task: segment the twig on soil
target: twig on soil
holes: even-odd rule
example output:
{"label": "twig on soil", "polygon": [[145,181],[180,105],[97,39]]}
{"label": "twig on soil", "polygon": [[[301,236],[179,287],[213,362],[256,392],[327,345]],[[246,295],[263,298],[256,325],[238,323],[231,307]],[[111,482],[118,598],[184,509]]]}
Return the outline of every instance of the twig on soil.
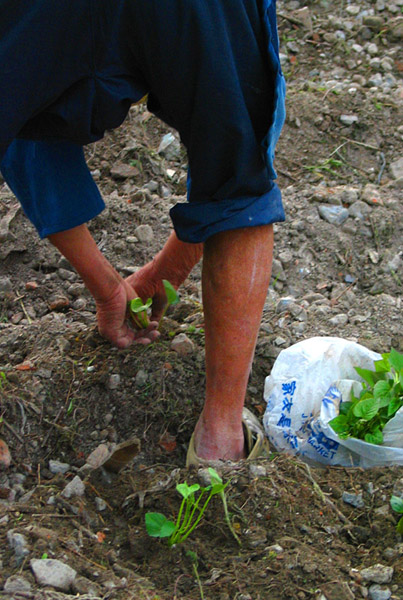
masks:
{"label": "twig on soil", "polygon": [[351,522],[323,492],[319,485],[313,477],[309,465],[303,463],[298,467],[302,467],[305,469],[301,469],[304,474],[308,479],[312,483],[314,491],[317,493],[324,503],[328,504],[336,513],[342,522],[350,526],[352,526]]}
{"label": "twig on soil", "polygon": [[12,426],[7,423],[3,417],[3,421],[2,422],[5,426],[18,440],[23,446],[24,442],[24,441],[22,437],[14,430]]}
{"label": "twig on soil", "polygon": [[333,298],[330,302],[331,306],[334,306],[343,295],[352,288],[355,284],[356,283],[352,283],[340,293],[337,297]]}
{"label": "twig on soil", "polygon": [[291,23],[300,27],[304,27],[304,23],[300,20],[294,17],[286,15],[282,13],[278,13],[278,17],[287,20]]}
{"label": "twig on soil", "polygon": [[25,308],[24,303],[23,305],[22,299],[20,299],[20,303],[25,316],[27,320],[29,325],[33,324],[32,323],[32,321]]}
{"label": "twig on soil", "polygon": [[68,550],[81,558],[85,561],[103,570],[107,570],[107,567],[96,562],[90,559],[71,547],[65,542],[61,540],[60,543]]}
{"label": "twig on soil", "polygon": [[372,145],[357,141],[343,136],[342,140],[343,139],[344,139],[348,142],[354,144],[370,149],[374,150],[375,151],[379,151],[379,147],[372,146]]}

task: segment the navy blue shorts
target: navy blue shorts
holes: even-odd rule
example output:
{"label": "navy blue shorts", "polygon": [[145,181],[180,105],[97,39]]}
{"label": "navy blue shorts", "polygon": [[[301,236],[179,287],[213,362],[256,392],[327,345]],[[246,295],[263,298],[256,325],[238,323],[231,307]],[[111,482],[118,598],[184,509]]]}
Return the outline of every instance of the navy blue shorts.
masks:
{"label": "navy blue shorts", "polygon": [[102,138],[105,130],[115,128],[122,123],[131,105],[148,93],[148,109],[177,130],[187,150],[189,163],[188,202],[179,203],[170,210],[177,237],[186,242],[199,242],[220,231],[284,221],[280,190],[275,183],[274,150],[284,119],[285,86],[279,63],[275,8],[274,0],[114,0],[0,0],[0,157],[2,173],[41,237],[82,224],[100,212],[104,205],[85,163],[82,146]]}

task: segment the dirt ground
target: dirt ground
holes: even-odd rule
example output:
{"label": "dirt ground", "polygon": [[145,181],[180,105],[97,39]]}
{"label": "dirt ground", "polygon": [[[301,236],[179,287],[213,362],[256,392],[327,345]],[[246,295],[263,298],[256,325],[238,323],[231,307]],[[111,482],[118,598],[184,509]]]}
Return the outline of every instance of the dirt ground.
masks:
{"label": "dirt ground", "polygon": [[[181,289],[181,300],[163,321],[161,338],[155,345],[120,351],[112,348],[96,331],[94,305],[77,275],[47,242],[40,242],[8,188],[0,183],[0,436],[10,449],[12,464],[0,474],[0,597],[9,599],[156,600],[242,600],[403,598],[403,541],[396,531],[397,515],[388,507],[391,494],[403,495],[403,470],[398,467],[368,470],[307,466],[297,458],[274,453],[268,458],[221,468],[232,524],[241,541],[239,546],[226,525],[221,500],[214,497],[201,524],[183,544],[172,548],[146,534],[145,513],[156,510],[174,518],[181,502],[175,486],[178,482],[199,483],[203,474],[184,467],[187,446],[202,406],[204,383],[204,342],[199,265]],[[260,418],[264,414],[263,383],[280,351],[297,341],[319,335],[333,335],[353,340],[379,352],[403,349],[402,322],[401,169],[403,88],[401,78],[401,1],[386,8],[379,2],[307,2],[278,3],[282,62],[288,85],[286,125],[278,147],[276,164],[287,213],[287,223],[276,225],[275,260],[245,404]],[[168,156],[159,147],[169,130],[142,106],[133,108],[121,128],[87,150],[88,163],[108,206],[89,226],[103,252],[124,276],[151,259],[170,233],[169,207],[184,199],[186,187],[186,155],[174,143]],[[82,468],[91,452],[136,438],[142,448],[119,474],[108,474],[100,468],[86,474]],[[43,586],[34,577],[29,560],[43,557],[58,559],[76,570],[78,575],[67,593]],[[331,223],[322,217],[319,209],[324,205],[350,211],[345,222]],[[393,575],[384,581],[368,578],[363,569],[378,564],[393,568]],[[85,494],[68,498],[60,492],[78,475],[85,483]],[[184,332],[193,344],[183,357],[171,348],[172,338]],[[10,539],[19,532],[28,550],[19,557]],[[5,583],[21,577],[30,589],[8,591]],[[362,498],[357,507],[346,502],[346,491]],[[57,460],[67,465],[63,474],[48,462]]]}

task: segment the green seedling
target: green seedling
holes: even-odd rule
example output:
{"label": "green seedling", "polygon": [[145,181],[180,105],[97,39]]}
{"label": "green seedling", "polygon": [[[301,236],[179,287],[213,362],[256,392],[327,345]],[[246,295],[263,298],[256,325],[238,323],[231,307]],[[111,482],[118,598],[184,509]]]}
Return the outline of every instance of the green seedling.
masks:
{"label": "green seedling", "polygon": [[[145,303],[138,297],[128,302],[128,306],[129,314],[137,330],[138,329],[146,329],[149,325],[149,319],[147,311],[152,305],[152,298],[148,298]],[[168,280],[162,280],[167,300],[167,303],[164,309],[161,319],[165,316],[166,311],[169,306],[179,302],[179,296],[176,290]]]}
{"label": "green seedling", "polygon": [[[390,502],[392,509],[396,512],[402,515],[403,515],[403,502],[403,498],[398,497],[396,496],[392,496]],[[403,535],[403,516],[402,516],[398,522],[396,526],[397,532],[402,535]]]}
{"label": "green seedling", "polygon": [[190,560],[191,561],[194,574],[195,574],[196,580],[198,584],[200,595],[201,600],[204,600],[204,594],[199,574],[198,569],[198,561],[197,554],[194,552],[190,550],[186,552],[186,555]]}
{"label": "green seedling", "polygon": [[152,305],[152,299],[149,297],[145,303],[138,297],[133,299],[128,303],[129,311],[130,316],[137,330],[138,329],[146,329],[149,325],[149,319],[147,313],[147,309]]}
{"label": "green seedling", "polygon": [[393,349],[388,353],[382,354],[382,358],[374,363],[375,371],[355,367],[356,371],[364,381],[362,385],[362,389],[358,397],[351,393],[351,401],[341,402],[338,416],[328,423],[341,439],[352,437],[364,440],[370,443],[379,445],[383,444],[383,429],[387,422],[394,417],[397,412],[403,405],[403,354]]}
{"label": "green seedling", "polygon": [[183,498],[176,521],[172,521],[168,519],[162,513],[146,513],[145,520],[147,532],[151,537],[168,538],[168,545],[172,546],[176,544],[184,542],[199,524],[202,518],[210,501],[214,495],[219,495],[223,497],[225,489],[229,483],[223,484],[222,480],[213,468],[209,468],[209,472],[211,477],[211,485],[206,487],[202,487],[198,484],[194,484],[190,486],[186,483],[177,484],[176,489]]}
{"label": "green seedling", "polygon": [[7,379],[6,375],[4,371],[0,371],[0,389],[7,383]]}

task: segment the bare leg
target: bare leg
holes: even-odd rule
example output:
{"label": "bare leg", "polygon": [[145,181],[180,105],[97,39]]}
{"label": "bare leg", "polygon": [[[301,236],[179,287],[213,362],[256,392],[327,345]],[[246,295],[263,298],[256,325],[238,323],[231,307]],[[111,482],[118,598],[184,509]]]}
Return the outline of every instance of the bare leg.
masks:
{"label": "bare leg", "polygon": [[195,449],[198,456],[205,459],[226,459],[237,460],[244,457],[244,439],[242,427],[242,412],[248,379],[271,272],[273,244],[273,227],[269,225],[235,230],[214,235],[205,243],[203,267],[203,301],[205,316],[206,350],[206,372],[207,380],[205,404],[195,430]]}

